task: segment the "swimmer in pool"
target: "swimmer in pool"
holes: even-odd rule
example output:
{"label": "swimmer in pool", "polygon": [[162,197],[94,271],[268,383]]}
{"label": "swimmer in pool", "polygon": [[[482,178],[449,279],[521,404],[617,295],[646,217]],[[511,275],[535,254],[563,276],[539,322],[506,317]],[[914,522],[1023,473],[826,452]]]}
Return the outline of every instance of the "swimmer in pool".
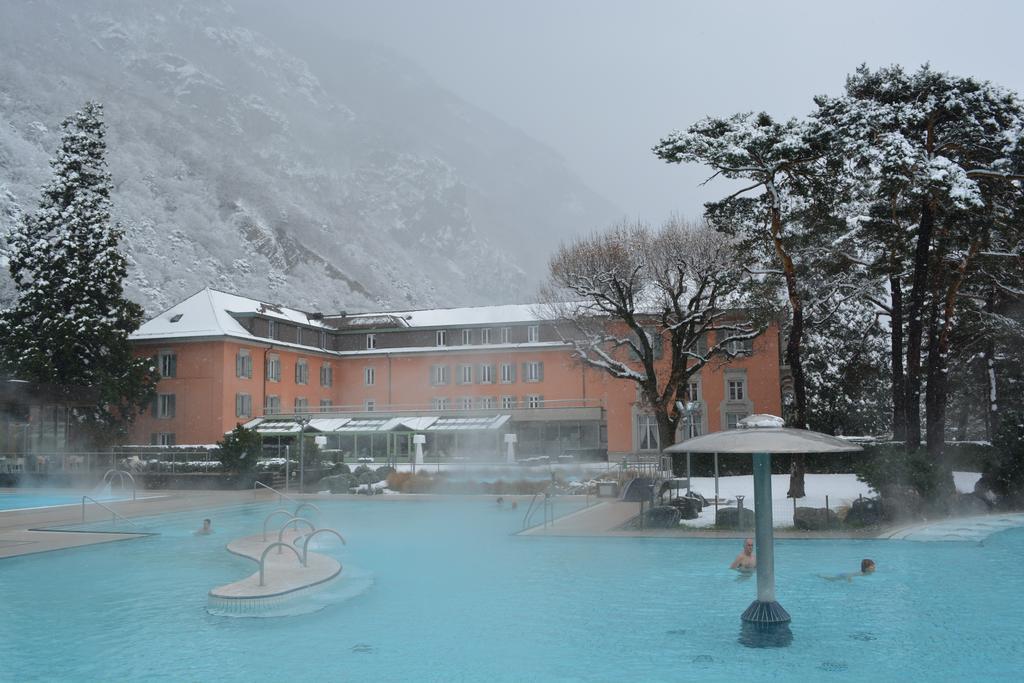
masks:
{"label": "swimmer in pool", "polygon": [[194,535],[209,535],[213,533],[211,520],[208,518],[203,520],[203,524],[202,527],[194,532]]}
{"label": "swimmer in pool", "polygon": [[737,556],[729,568],[745,573],[753,572],[756,568],[756,558],[753,552],[753,539],[747,538],[744,543],[743,551]]}
{"label": "swimmer in pool", "polygon": [[841,574],[828,576],[824,575],[818,575],[822,578],[829,581],[835,581],[844,580],[852,583],[852,579],[857,576],[866,576],[875,572],[876,568],[875,562],[872,559],[866,558],[861,561],[861,568],[860,572],[845,573]]}

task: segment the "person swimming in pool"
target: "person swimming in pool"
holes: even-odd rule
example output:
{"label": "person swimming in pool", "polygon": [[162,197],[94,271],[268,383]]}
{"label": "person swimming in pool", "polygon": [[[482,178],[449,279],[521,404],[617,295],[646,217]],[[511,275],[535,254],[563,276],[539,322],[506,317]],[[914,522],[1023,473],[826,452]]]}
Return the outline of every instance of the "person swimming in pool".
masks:
{"label": "person swimming in pool", "polygon": [[203,520],[202,527],[194,532],[194,535],[209,535],[213,533],[211,520],[207,518]]}
{"label": "person swimming in pool", "polygon": [[756,558],[753,552],[754,545],[752,538],[747,538],[744,543],[743,551],[737,556],[730,566],[731,569],[746,573],[753,572],[756,568]]}
{"label": "person swimming in pool", "polygon": [[835,575],[818,575],[822,578],[829,581],[835,581],[844,580],[852,583],[852,579],[857,576],[866,576],[875,572],[876,568],[876,564],[873,559],[866,558],[861,561],[861,568],[859,572],[846,573]]}

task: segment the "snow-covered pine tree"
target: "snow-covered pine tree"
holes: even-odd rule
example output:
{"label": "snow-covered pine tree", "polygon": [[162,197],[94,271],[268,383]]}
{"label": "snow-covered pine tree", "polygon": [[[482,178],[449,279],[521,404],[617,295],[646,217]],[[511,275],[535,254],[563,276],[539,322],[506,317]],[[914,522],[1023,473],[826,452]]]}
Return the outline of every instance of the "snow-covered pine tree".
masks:
{"label": "snow-covered pine tree", "polygon": [[127,336],[143,321],[142,307],[124,297],[122,284],[127,272],[127,260],[117,247],[124,231],[111,220],[111,180],[105,161],[106,148],[101,104],[90,102],[63,122],[60,148],[51,162],[54,177],[44,188],[36,211],[25,214],[8,236],[10,272],[18,295],[14,306],[0,313],[0,361],[8,373],[20,378],[65,388],[86,387],[98,393],[97,406],[83,415],[84,422],[101,438],[111,438],[149,402],[155,387],[149,360],[133,357]]}

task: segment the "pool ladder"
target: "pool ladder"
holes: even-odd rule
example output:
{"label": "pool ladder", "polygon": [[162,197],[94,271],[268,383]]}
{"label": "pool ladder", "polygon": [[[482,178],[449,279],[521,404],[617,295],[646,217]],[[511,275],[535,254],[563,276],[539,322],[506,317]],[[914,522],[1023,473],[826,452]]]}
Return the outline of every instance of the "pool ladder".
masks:
{"label": "pool ladder", "polygon": [[86,519],[86,501],[89,501],[111,513],[112,517],[112,524],[116,527],[117,520],[120,519],[132,526],[138,529],[141,528],[129,519],[121,515],[106,505],[92,498],[92,497],[83,495],[81,507],[82,511],[82,523],[85,523]]}
{"label": "pool ladder", "polygon": [[[543,527],[546,529],[549,525],[554,523],[554,505],[553,496],[548,492],[538,492],[531,498],[531,502],[523,519],[522,529],[526,529],[530,526],[530,522],[534,513],[539,509],[543,509]],[[537,505],[537,499],[542,496],[540,505]]]}

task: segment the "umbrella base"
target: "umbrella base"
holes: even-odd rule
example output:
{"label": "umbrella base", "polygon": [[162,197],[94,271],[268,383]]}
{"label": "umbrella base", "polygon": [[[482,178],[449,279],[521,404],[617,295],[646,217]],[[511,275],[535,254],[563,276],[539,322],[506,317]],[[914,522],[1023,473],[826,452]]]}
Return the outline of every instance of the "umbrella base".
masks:
{"label": "umbrella base", "polygon": [[751,623],[766,624],[785,623],[791,621],[791,618],[787,611],[777,602],[773,601],[769,602],[764,602],[755,600],[740,617],[743,621]]}

